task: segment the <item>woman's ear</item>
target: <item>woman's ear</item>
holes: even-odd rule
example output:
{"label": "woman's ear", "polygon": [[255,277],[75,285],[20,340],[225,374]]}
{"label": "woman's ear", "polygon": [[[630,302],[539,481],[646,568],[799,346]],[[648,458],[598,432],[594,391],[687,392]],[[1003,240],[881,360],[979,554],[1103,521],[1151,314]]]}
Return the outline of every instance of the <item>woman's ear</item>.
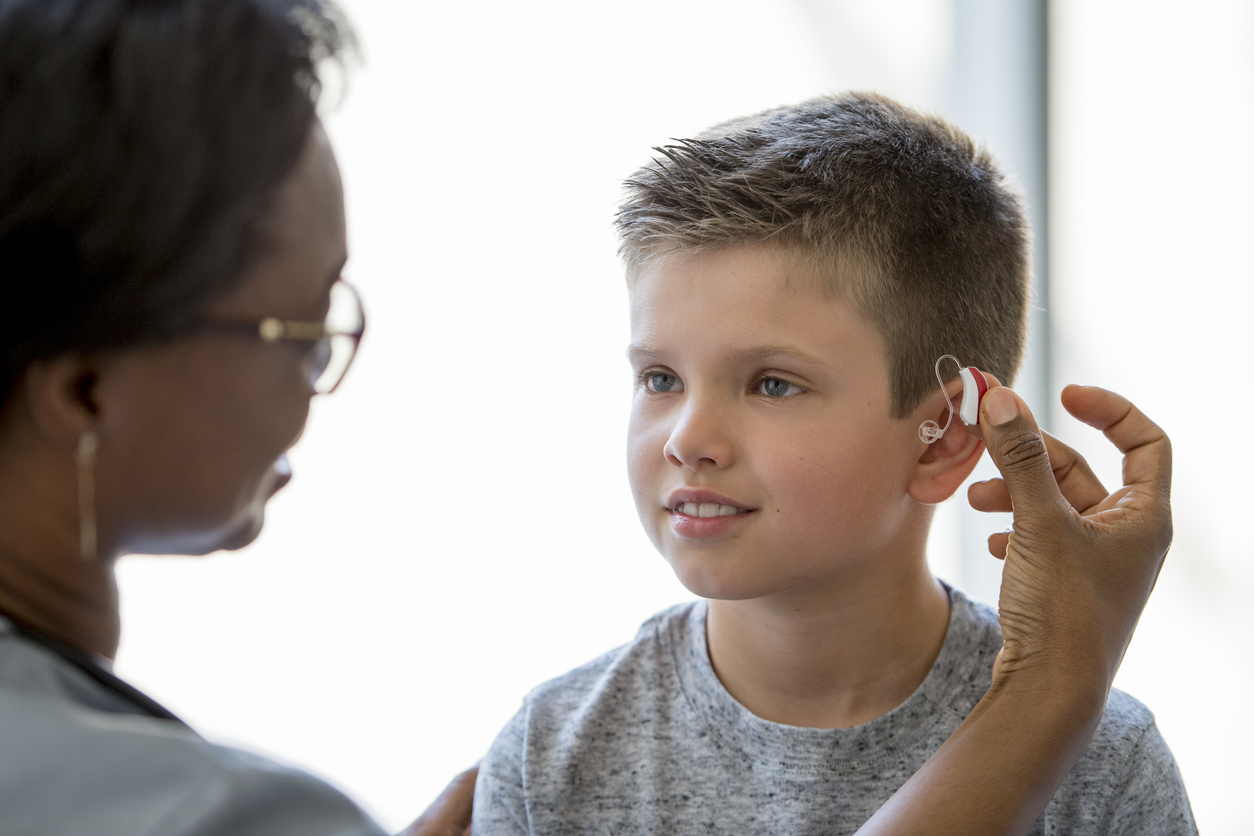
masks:
{"label": "woman's ear", "polygon": [[[949,421],[949,427],[940,438],[925,447],[918,459],[913,477],[906,492],[916,501],[926,504],[938,504],[953,495],[974,469],[984,450],[983,441],[955,415],[950,418],[948,406],[941,404],[938,417],[928,416],[926,407],[915,413],[917,418],[932,417],[941,428]],[[959,382],[957,395],[951,394],[951,398],[961,397],[961,386]],[[930,408],[935,409],[933,400],[929,399]]]}
{"label": "woman's ear", "polygon": [[89,359],[75,354],[32,363],[24,372],[20,386],[26,412],[36,432],[52,441],[73,443],[96,425],[99,411],[95,399],[96,368]]}

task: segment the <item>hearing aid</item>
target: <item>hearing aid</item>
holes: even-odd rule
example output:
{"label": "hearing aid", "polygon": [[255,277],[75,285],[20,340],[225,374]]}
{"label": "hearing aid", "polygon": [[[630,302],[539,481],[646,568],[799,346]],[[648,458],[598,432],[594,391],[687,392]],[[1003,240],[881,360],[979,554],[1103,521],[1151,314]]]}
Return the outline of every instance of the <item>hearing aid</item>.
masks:
{"label": "hearing aid", "polygon": [[[965,426],[978,426],[980,402],[989,389],[988,379],[980,370],[973,366],[963,367],[960,361],[952,355],[944,355],[935,362],[935,372],[949,410],[945,426],[941,427],[933,420],[926,420],[919,426],[919,438],[929,445],[940,439],[948,429],[956,412]],[[947,359],[952,360],[959,368],[959,374],[962,384],[962,392],[960,406],[955,410],[940,370],[941,363]]]}

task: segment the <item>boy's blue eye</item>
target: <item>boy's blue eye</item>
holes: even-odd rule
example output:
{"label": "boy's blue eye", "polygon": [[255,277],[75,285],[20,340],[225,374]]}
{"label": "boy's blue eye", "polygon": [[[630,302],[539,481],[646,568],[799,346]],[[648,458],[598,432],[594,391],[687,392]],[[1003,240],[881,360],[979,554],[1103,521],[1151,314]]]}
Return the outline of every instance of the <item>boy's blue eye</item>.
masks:
{"label": "boy's blue eye", "polygon": [[768,377],[761,380],[757,386],[757,391],[765,396],[775,398],[779,398],[791,396],[799,394],[803,391],[801,387],[788,381],[777,378],[772,378]]}
{"label": "boy's blue eye", "polygon": [[645,380],[646,388],[652,391],[660,393],[666,393],[676,391],[680,385],[680,381],[676,376],[665,373],[656,372],[647,374]]}

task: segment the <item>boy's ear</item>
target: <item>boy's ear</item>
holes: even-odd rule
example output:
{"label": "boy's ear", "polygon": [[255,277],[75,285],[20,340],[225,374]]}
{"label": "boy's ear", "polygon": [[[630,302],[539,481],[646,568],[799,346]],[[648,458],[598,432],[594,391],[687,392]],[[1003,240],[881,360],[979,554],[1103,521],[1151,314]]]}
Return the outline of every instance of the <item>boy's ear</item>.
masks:
{"label": "boy's ear", "polygon": [[[926,504],[938,504],[953,495],[975,468],[985,448],[984,444],[955,414],[943,436],[932,444],[927,445],[918,459],[913,477],[906,492],[916,501]],[[948,408],[942,404],[939,415],[933,418],[943,428],[949,415]]]}

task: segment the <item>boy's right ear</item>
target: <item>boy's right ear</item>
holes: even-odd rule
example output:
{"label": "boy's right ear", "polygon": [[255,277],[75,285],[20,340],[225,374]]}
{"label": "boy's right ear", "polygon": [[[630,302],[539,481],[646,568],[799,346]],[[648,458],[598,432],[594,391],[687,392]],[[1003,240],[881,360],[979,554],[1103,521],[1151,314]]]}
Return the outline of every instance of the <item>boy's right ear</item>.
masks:
{"label": "boy's right ear", "polygon": [[[949,421],[948,428],[941,437],[931,444],[925,444],[917,461],[914,475],[906,490],[915,501],[927,504],[939,504],[954,494],[974,469],[985,449],[983,441],[955,415],[949,420],[949,410],[943,403],[937,416],[929,416],[942,428]],[[956,396],[961,397],[961,384]],[[917,412],[915,417],[923,418]]]}

